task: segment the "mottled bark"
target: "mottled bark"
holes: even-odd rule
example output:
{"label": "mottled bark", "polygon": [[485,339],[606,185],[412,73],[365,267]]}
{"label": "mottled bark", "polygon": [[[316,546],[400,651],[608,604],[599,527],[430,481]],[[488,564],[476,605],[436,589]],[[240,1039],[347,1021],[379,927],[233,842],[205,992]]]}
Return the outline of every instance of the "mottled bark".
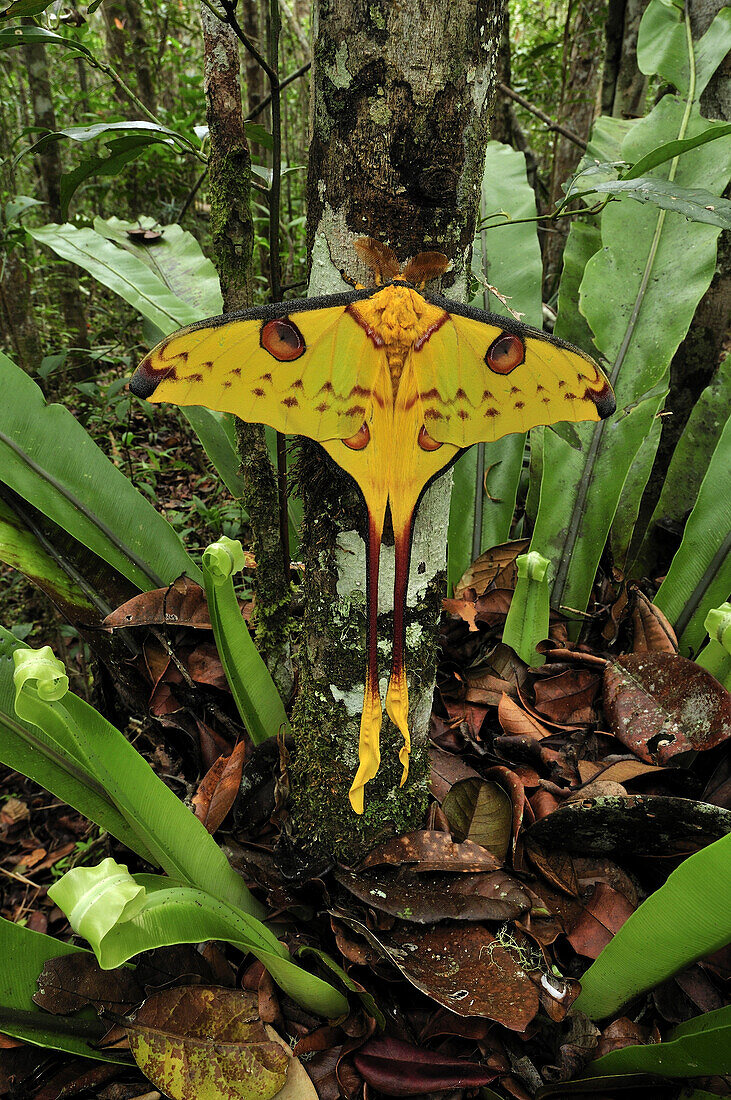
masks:
{"label": "mottled bark", "polygon": [[606,29],[606,46],[602,93],[602,113],[622,118],[634,118],[642,115],[647,88],[647,78],[637,67],[637,38],[641,19],[650,0],[610,0]]}
{"label": "mottled bark", "polygon": [[[401,261],[423,250],[440,250],[454,263],[442,282],[450,295],[464,296],[466,266],[475,229],[503,6],[496,0],[435,4],[427,0],[403,5],[359,0],[321,0],[316,12],[313,69],[314,116],[308,182],[308,239],[311,256],[310,293],[325,293],[344,288],[339,272],[372,284],[372,276],[356,262],[353,241],[367,234],[391,245]],[[384,717],[381,771],[367,787],[364,817],[353,814],[346,796],[356,769],[365,662],[365,510],[354,487],[313,444],[302,447],[299,477],[305,508],[302,552],[305,566],[305,604],[300,689],[294,719],[298,749],[292,773],[293,819],[297,835],[328,852],[350,859],[383,836],[412,828],[420,823],[427,796],[427,735],[434,678],[437,627],[445,583],[445,555],[450,487],[449,474],[437,480],[421,501],[414,536],[407,616],[407,652],[413,753],[408,784],[400,789],[399,734]],[[393,596],[393,546],[383,545],[381,556],[379,635],[383,678],[390,664]]]}
{"label": "mottled bark", "polygon": [[[94,367],[89,357],[89,347],[85,309],[79,289],[78,270],[74,265],[57,262],[54,266],[53,287],[60,301],[69,345],[67,367],[75,371],[76,377],[87,377],[94,373]],[[57,131],[57,126],[45,46],[39,42],[23,46],[29,83],[34,125],[42,131]],[[59,143],[51,141],[37,157],[43,199],[46,204],[45,212],[50,220],[59,223],[63,223],[60,194],[62,170]]]}
{"label": "mottled bark", "polygon": [[0,321],[5,338],[9,341],[11,353],[16,363],[29,373],[35,373],[42,359],[42,349],[31,301],[31,273],[24,256],[22,246],[17,242],[0,255],[2,274],[0,278]]}
{"label": "mottled bark", "polygon": [[[237,36],[202,4],[200,9],[204,50],[204,86],[210,138],[209,182],[210,224],[214,253],[226,311],[244,308],[252,303],[252,254],[254,233],[250,207],[251,162],[245,136],[241,95],[239,49]],[[244,503],[249,515],[257,567],[253,579],[257,641],[281,686],[289,686],[286,640],[288,624],[289,583],[280,540],[276,478],[268,454],[263,427],[237,420],[237,444],[244,484]]]}
{"label": "mottled bark", "polygon": [[[598,96],[601,68],[597,61],[602,52],[602,36],[607,0],[578,0],[569,7],[564,44],[564,67],[560,105],[557,114],[557,121],[566,126],[585,142],[588,138],[598,107]],[[563,197],[562,185],[573,175],[583,154],[582,148],[561,134],[557,134],[554,144],[550,190],[550,209]],[[544,278],[547,296],[551,293],[559,277],[563,251],[568,231],[568,221],[551,224],[544,243]]]}

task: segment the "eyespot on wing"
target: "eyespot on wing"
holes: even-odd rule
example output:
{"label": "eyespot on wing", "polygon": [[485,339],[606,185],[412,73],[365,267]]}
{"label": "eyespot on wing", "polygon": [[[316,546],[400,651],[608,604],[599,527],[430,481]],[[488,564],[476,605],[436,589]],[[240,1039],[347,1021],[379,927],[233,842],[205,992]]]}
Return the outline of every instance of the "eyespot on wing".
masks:
{"label": "eyespot on wing", "polygon": [[303,355],[306,349],[306,344],[303,336],[298,327],[289,318],[285,317],[268,321],[262,325],[260,340],[260,346],[278,361],[293,361]]}

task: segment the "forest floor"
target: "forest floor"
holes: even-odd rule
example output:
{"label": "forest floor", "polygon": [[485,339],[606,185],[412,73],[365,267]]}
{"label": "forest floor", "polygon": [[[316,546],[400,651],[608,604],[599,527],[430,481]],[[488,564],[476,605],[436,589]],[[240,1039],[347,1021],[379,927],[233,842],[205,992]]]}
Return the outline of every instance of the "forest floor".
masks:
{"label": "forest floor", "polygon": [[[446,607],[431,729],[431,803],[421,829],[381,845],[358,867],[303,867],[295,880],[279,869],[288,812],[281,802],[287,757],[270,742],[255,749],[244,739],[236,749],[236,715],[206,617],[204,595],[192,583],[148,594],[125,606],[124,620],[143,642],[137,712],[123,714],[127,734],[161,777],[194,809],[274,916],[271,926],[292,949],[305,944],[326,950],[347,972],[354,992],[348,1017],[324,1023],[278,991],[261,964],[219,947],[160,949],[145,958],[144,993],[196,982],[253,992],[261,1019],[290,1041],[309,1078],[294,1100],[411,1096],[437,1098],[562,1096],[593,1057],[624,1046],[661,1040],[677,1023],[727,1004],[731,951],[696,963],[598,1025],[581,1014],[567,1014],[580,989],[579,978],[633,911],[687,856],[729,831],[731,768],[723,739],[728,736],[728,696],[699,667],[679,656],[673,631],[645,592],[608,578],[598,590],[579,645],[571,641],[568,622],[555,618],[540,667],[527,668],[500,640],[523,544],[512,543],[482,555]],[[117,842],[18,773],[0,771],[0,875],[3,917],[66,940],[71,935],[65,918],[46,893],[70,867],[130,857]],[[152,498],[175,502],[166,512],[181,532],[201,546],[220,533],[241,534],[241,512],[198,461],[188,427],[168,415],[166,422],[127,425],[149,441],[121,456],[115,434],[99,431],[107,450]],[[158,1095],[135,1065],[88,1061],[0,1038],[0,1095],[29,1100],[91,1095],[109,1100]],[[0,572],[0,621],[34,646],[50,644],[69,666],[73,689],[101,707],[110,689],[84,642],[25,580]],[[72,981],[81,1001],[122,1013],[131,1010],[96,964]],[[50,1012],[68,1013],[69,974],[46,971],[42,1004]],[[621,1096],[677,1096],[678,1085],[646,1078]],[[185,610],[173,631],[164,625],[165,602],[174,597]],[[731,1095],[731,1078],[693,1082],[714,1095]],[[706,703],[693,726],[682,700],[702,694]],[[175,661],[159,644],[165,630]],[[239,795],[242,773],[249,778],[246,798]],[[599,1096],[615,1095],[606,1082]]]}

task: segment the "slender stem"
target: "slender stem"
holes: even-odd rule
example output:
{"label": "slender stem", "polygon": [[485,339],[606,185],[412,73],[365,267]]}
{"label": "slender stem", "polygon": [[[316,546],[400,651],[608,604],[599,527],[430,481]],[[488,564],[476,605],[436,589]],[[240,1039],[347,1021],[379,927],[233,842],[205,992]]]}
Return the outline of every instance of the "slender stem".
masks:
{"label": "slender stem", "polygon": [[561,134],[582,149],[586,150],[587,144],[577,133],[557,122],[539,108],[524,97],[503,83],[498,83],[498,89],[504,94],[518,103],[545,123],[548,128]]}
{"label": "slender stem", "polygon": [[[291,83],[309,71],[311,67],[312,63],[309,61],[303,65],[281,81],[278,85],[280,92]],[[251,121],[261,113],[272,101],[272,93],[270,93],[259,102],[246,117],[245,121]]]}
{"label": "slender stem", "polygon": [[[239,24],[235,14],[236,0],[221,0],[221,4],[224,11],[224,20],[232,29],[247,50],[257,62],[266,74],[272,86],[278,85],[278,78],[276,64],[272,66],[260,53],[246,35]],[[202,0],[218,18],[222,17],[207,0]],[[271,48],[268,53],[271,59]]]}

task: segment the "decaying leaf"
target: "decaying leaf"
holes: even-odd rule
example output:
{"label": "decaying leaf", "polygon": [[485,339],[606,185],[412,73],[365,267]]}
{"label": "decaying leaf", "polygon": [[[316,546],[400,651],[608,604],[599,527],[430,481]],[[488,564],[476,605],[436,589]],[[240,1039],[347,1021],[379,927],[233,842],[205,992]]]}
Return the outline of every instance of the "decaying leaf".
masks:
{"label": "decaying leaf", "polygon": [[216,832],[231,808],[239,791],[242,771],[246,755],[246,742],[239,742],[228,757],[220,756],[203,778],[193,799],[194,812],[211,834]]}
{"label": "decaying leaf", "polygon": [[132,1053],[141,1070],[170,1100],[269,1100],[284,1087],[290,1061],[278,1042],[272,1041],[258,1017],[256,994],[216,987],[192,986],[172,988],[149,997],[126,1026]]}
{"label": "decaying leaf", "polygon": [[475,1088],[493,1081],[497,1073],[487,1067],[425,1049],[397,1039],[374,1037],[369,1040],[355,1054],[353,1059],[356,1067],[368,1084],[387,1097],[424,1097],[427,1093],[454,1089]]}
{"label": "decaying leaf", "polygon": [[395,875],[389,872],[361,874],[343,871],[336,872],[335,877],[352,894],[366,905],[409,922],[428,924],[441,920],[490,921],[504,922],[515,918],[530,908],[530,899],[518,882],[504,871],[496,871],[480,874],[417,874],[404,869]]}
{"label": "decaying leaf", "polygon": [[469,841],[457,843],[446,833],[435,830],[419,830],[394,839],[371,850],[361,865],[364,870],[383,865],[401,866],[410,864],[417,873],[439,871],[472,873],[499,869],[500,864],[496,857],[479,844]]}
{"label": "decaying leaf", "polygon": [[183,626],[212,630],[203,588],[185,576],[181,576],[169,586],[141,593],[124,603],[104,619],[103,624],[107,629],[154,625],[166,625]]}
{"label": "decaying leaf", "polygon": [[517,576],[515,561],[518,556],[526,551],[530,543],[530,539],[521,539],[505,543],[491,548],[477,558],[468,568],[454,590],[457,600],[462,597],[466,589],[473,588],[478,596],[482,596],[493,582],[502,582],[497,587],[514,587]]}
{"label": "decaying leaf", "polygon": [[639,588],[632,586],[632,592],[634,603],[632,614],[633,634],[633,650],[635,654],[655,652],[677,653],[678,647],[677,638],[672,626],[664,614],[656,605],[652,604]]}
{"label": "decaying leaf", "polygon": [[613,731],[619,740],[646,762],[662,765],[683,753],[708,750],[731,736],[731,695],[704,669],[680,655],[668,653],[646,653],[621,656],[605,670],[604,709]]}
{"label": "decaying leaf", "polygon": [[500,784],[480,779],[467,779],[455,784],[444,799],[442,807],[448,819],[456,841],[470,840],[488,849],[502,862],[509,850],[513,826],[513,806],[510,798]]}
{"label": "decaying leaf", "polygon": [[551,731],[519,705],[505,693],[502,693],[498,707],[498,719],[505,733],[509,735],[524,736],[539,740],[551,735]]}

